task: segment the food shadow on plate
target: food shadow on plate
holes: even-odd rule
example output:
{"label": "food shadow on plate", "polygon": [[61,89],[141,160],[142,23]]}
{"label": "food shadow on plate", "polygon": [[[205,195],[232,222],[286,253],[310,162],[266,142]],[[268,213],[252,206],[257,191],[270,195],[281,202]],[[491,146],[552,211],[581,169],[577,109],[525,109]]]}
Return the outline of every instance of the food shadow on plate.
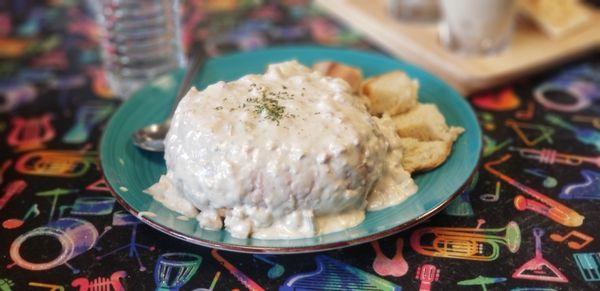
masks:
{"label": "food shadow on plate", "polygon": [[158,166],[162,166],[165,164],[164,153],[165,152],[154,152],[146,151],[138,148],[134,149],[146,160],[149,162]]}

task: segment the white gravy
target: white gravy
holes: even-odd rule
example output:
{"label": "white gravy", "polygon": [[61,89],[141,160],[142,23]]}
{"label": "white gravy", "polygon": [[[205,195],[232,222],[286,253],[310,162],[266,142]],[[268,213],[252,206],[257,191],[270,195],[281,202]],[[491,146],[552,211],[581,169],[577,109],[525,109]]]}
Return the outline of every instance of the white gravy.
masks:
{"label": "white gravy", "polygon": [[235,237],[242,238],[279,239],[309,237],[353,227],[364,221],[365,210],[377,210],[397,204],[417,191],[416,185],[400,164],[401,152],[398,139],[388,118],[372,117],[358,98],[352,94],[349,85],[340,79],[326,77],[293,61],[270,65],[264,75],[247,75],[235,81],[214,83],[201,92],[192,88],[177,107],[165,144],[166,174],[146,191],[167,207],[189,217],[196,217],[201,227],[209,229],[226,229]]}

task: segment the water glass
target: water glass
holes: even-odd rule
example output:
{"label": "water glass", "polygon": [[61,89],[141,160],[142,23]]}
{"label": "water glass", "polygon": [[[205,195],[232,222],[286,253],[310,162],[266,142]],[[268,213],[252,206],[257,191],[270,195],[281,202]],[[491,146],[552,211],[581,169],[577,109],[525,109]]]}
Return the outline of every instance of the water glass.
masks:
{"label": "water glass", "polygon": [[386,0],[386,5],[389,13],[396,18],[404,21],[413,22],[436,22],[439,18],[439,0]]}
{"label": "water glass", "polygon": [[147,82],[177,68],[185,67],[185,56],[182,48],[179,0],[88,0],[89,5],[102,32],[101,43],[103,64],[109,85],[115,94],[125,99]]}
{"label": "water glass", "polygon": [[487,55],[499,53],[507,47],[511,40],[515,24],[516,4],[516,0],[440,0],[440,4],[443,17],[439,30],[439,35],[441,43],[448,49],[455,52],[467,55]]}

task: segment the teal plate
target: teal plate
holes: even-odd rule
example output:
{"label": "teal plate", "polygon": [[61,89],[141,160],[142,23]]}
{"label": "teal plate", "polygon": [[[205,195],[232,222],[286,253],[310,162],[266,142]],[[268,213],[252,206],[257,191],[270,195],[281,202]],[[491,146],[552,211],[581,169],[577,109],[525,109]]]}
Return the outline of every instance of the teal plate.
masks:
{"label": "teal plate", "polygon": [[137,92],[119,108],[106,127],[100,146],[100,158],[105,177],[117,200],[128,210],[149,225],[168,234],[189,242],[214,248],[242,252],[291,253],[309,252],[339,248],[371,241],[387,236],[418,224],[439,211],[463,190],[477,167],[482,149],[481,131],[474,113],[467,101],[458,93],[445,83],[427,72],[398,60],[374,53],[350,50],[307,46],[303,47],[284,47],[245,52],[210,59],[196,78],[195,84],[199,89],[221,80],[234,80],[246,74],[263,72],[267,64],[286,60],[295,59],[306,65],[323,60],[333,60],[361,68],[366,77],[394,70],[402,70],[420,81],[419,101],[437,104],[449,124],[465,127],[466,131],[455,143],[451,156],[443,165],[430,172],[414,175],[419,188],[418,192],[399,205],[368,213],[363,223],[351,229],[304,239],[267,240],[234,238],[226,231],[213,231],[201,229],[194,219],[183,220],[179,214],[164,207],[142,191],[157,181],[166,170],[163,153],[151,153],[140,150],[133,145],[131,135],[135,130],[149,124],[163,121],[169,111],[183,73],[179,71],[156,80]]}

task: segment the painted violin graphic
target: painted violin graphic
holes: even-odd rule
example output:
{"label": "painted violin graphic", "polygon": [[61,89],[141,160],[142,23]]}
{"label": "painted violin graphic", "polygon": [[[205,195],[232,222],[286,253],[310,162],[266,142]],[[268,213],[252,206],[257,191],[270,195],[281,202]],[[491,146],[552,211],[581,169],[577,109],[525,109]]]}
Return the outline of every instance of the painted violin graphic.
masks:
{"label": "painted violin graphic", "polygon": [[44,143],[53,139],[55,135],[55,131],[51,123],[53,116],[49,113],[48,113],[38,117],[29,118],[15,117],[12,120],[13,127],[7,138],[7,143],[11,146],[16,147],[16,151],[21,151],[42,148]]}
{"label": "painted violin graphic", "polygon": [[79,291],[108,291],[112,290],[117,291],[125,291],[124,287],[122,286],[121,279],[124,279],[128,274],[124,271],[117,271],[112,274],[109,278],[99,277],[90,281],[89,279],[83,277],[77,278],[71,282],[71,286],[78,288]]}

